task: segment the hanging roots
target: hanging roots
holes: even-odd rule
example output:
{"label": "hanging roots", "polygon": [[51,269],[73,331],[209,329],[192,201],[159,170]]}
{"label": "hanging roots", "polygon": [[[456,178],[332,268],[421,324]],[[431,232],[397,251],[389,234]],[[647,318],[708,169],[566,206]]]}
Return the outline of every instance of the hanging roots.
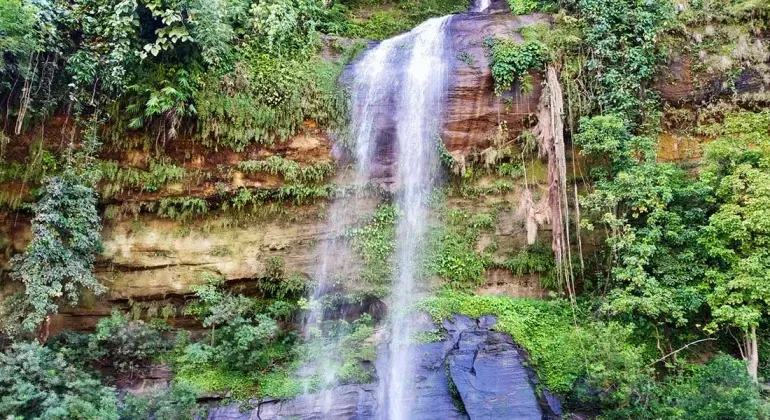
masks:
{"label": "hanging roots", "polygon": [[563,102],[562,91],[557,72],[553,66],[549,65],[546,70],[546,83],[541,95],[538,111],[538,122],[533,131],[538,140],[539,156],[547,158],[548,191],[547,208],[550,212],[550,221],[552,225],[552,246],[555,256],[558,279],[562,284],[566,284],[570,295],[574,297],[574,286],[572,279],[570,267],[569,227],[568,223],[569,211],[567,199],[566,174],[566,165],[563,123]]}
{"label": "hanging roots", "polygon": [[516,216],[525,220],[525,224],[527,235],[527,244],[532,246],[535,242],[537,237],[538,227],[550,223],[551,219],[551,210],[549,206],[549,201],[547,196],[542,197],[538,203],[535,203],[530,188],[527,186],[523,192],[518,205]]}

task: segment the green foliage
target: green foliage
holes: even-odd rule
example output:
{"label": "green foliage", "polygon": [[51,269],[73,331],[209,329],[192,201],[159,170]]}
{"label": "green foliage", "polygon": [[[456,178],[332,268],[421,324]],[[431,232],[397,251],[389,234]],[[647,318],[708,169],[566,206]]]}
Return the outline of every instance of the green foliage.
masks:
{"label": "green foliage", "polygon": [[444,168],[456,172],[457,162],[448,150],[446,146],[441,138],[437,136],[436,141],[436,147],[439,159],[439,160]]}
{"label": "green foliage", "polygon": [[438,276],[447,281],[454,287],[465,288],[476,286],[483,281],[486,268],[489,263],[488,258],[475,250],[478,239],[478,235],[481,230],[491,229],[494,225],[494,216],[487,214],[472,215],[466,211],[451,209],[442,212],[440,223],[432,229],[429,235],[427,248],[424,263],[425,274]]}
{"label": "green foliage", "polygon": [[123,193],[126,189],[153,192],[168,184],[181,181],[185,178],[187,174],[184,168],[173,164],[168,164],[152,161],[149,165],[149,170],[145,171],[132,167],[121,167],[117,161],[104,161],[100,163],[100,172],[102,176],[100,183],[100,188],[101,194],[104,199],[108,199],[118,194]]}
{"label": "green foliage", "polygon": [[712,264],[706,275],[713,287],[709,300],[714,318],[712,327],[721,324],[747,329],[758,326],[762,316],[768,313],[770,296],[766,287],[770,270],[770,256],[767,251],[770,244],[770,226],[767,222],[770,212],[770,132],[767,124],[770,120],[770,112],[765,111],[761,113],[742,113],[729,116],[718,130],[723,135],[707,147],[705,159],[708,168],[702,176],[714,192],[714,198],[718,208],[710,218],[701,240],[712,260]]}
{"label": "green foliage", "polygon": [[515,15],[523,15],[530,14],[536,11],[538,7],[538,2],[535,0],[507,0],[512,13]]}
{"label": "green foliage", "polygon": [[196,197],[164,197],[158,202],[157,213],[160,217],[169,218],[174,220],[183,222],[202,215],[208,214],[209,208],[207,201]]}
{"label": "green foliage", "polygon": [[[614,116],[600,116],[581,120],[581,130],[575,139],[584,154],[601,159],[605,163],[594,174],[598,179],[595,184],[595,190],[583,198],[584,213],[592,220],[603,224],[610,233],[606,241],[612,257],[608,298],[605,308],[615,313],[640,315],[656,323],[686,325],[700,310],[705,301],[701,280],[705,272],[704,250],[698,243],[701,228],[705,223],[708,209],[705,200],[708,191],[702,183],[695,182],[682,170],[674,165],[658,163],[652,159],[652,142],[643,137],[632,136],[621,118]],[[592,222],[584,221],[584,227],[593,228]]]}
{"label": "green foliage", "polygon": [[120,409],[120,420],[146,419],[179,420],[192,420],[197,413],[197,391],[189,385],[182,383],[176,383],[169,389],[152,389],[140,396],[127,394]]}
{"label": "green foliage", "polygon": [[[312,287],[312,283],[306,279],[303,275],[297,273],[286,276],[281,272],[281,276],[275,277],[275,268],[268,266],[266,272],[267,277],[260,279],[257,285],[260,291],[268,297],[280,300],[284,300],[288,298],[299,298],[305,295],[308,289]],[[270,259],[268,263],[276,260]]]}
{"label": "green foliage", "polygon": [[70,419],[74,418],[93,419],[117,419],[116,398],[114,389],[102,386],[101,381],[69,363],[63,355],[36,343],[17,343],[4,353],[0,353],[0,412],[9,418],[52,419]]}
{"label": "green foliage", "polygon": [[350,230],[347,234],[354,248],[362,258],[364,265],[362,277],[365,281],[371,284],[386,284],[392,279],[393,271],[393,265],[390,260],[395,248],[396,222],[397,211],[393,205],[381,205],[363,227]]}
{"label": "green foliage", "polygon": [[152,358],[161,353],[165,348],[159,331],[141,321],[131,321],[124,315],[117,311],[113,311],[111,315],[100,320],[88,344],[91,353],[95,358],[98,366],[108,369],[116,374],[127,374],[131,376],[149,367]]}
{"label": "green foliage", "polygon": [[[372,381],[372,369],[364,363],[374,361],[376,354],[375,343],[369,340],[374,332],[373,322],[369,315],[364,315],[351,323],[343,320],[327,321],[323,326],[323,331],[316,329],[312,332],[314,336],[309,342],[301,344],[294,350],[297,357],[297,365],[313,364],[319,360],[324,360],[324,373],[318,372],[308,378],[303,379],[308,388],[315,391],[324,386],[351,383],[367,383]],[[335,378],[336,383],[324,383],[324,376],[330,376]],[[265,395],[274,395],[266,392]]]}
{"label": "green foliage", "polygon": [[491,183],[484,185],[476,185],[470,182],[462,182],[459,187],[459,191],[457,191],[461,197],[469,198],[480,197],[488,195],[499,195],[508,192],[513,191],[515,187],[515,184],[505,179],[498,179]]}
{"label": "green foliage", "polygon": [[651,79],[662,59],[658,38],[671,23],[674,15],[672,2],[663,0],[641,1],[631,0],[579,0],[578,5],[578,12],[583,22],[584,33],[583,37],[590,51],[585,67],[599,78],[599,105],[603,113],[620,115],[629,123],[636,124],[642,116],[642,111],[646,109],[644,101],[654,93],[646,90],[647,84]]}
{"label": "green foliage", "polygon": [[233,293],[224,289],[221,279],[210,275],[205,283],[193,288],[198,299],[189,306],[185,312],[201,320],[203,326],[211,331],[204,341],[190,343],[184,340],[178,344],[174,364],[179,381],[191,384],[203,391],[216,392],[234,391],[244,397],[254,395],[259,379],[275,371],[275,366],[287,362],[291,356],[289,347],[294,337],[280,329],[277,319],[290,319],[297,307],[289,302],[264,300]]}
{"label": "green foliage", "polygon": [[592,169],[595,178],[613,177],[618,173],[627,169],[637,163],[636,157],[640,155],[636,149],[635,144],[639,143],[631,133],[627,124],[621,117],[614,115],[601,115],[581,118],[579,125],[580,129],[575,138],[575,144],[580,147],[582,154],[598,160],[599,165],[595,165]]}
{"label": "green foliage", "polygon": [[319,183],[335,173],[335,165],[330,162],[321,162],[306,166],[302,166],[298,162],[278,156],[271,156],[263,160],[254,160],[239,162],[237,167],[242,171],[248,173],[258,173],[262,172],[282,176],[286,182],[306,184],[313,183]]}
{"label": "green foliage", "polygon": [[495,92],[498,96],[504,91],[510,89],[514,81],[522,79],[530,70],[540,70],[548,60],[548,51],[545,45],[538,41],[528,41],[522,44],[517,43],[511,40],[499,38],[486,38],[483,45],[490,50],[490,65],[495,83]]}
{"label": "green foliage", "polygon": [[313,119],[323,126],[335,128],[342,125],[346,119],[347,103],[346,93],[336,86],[336,80],[342,69],[342,63],[333,63],[322,60],[318,57],[287,59],[280,59],[264,54],[247,52],[243,62],[236,66],[233,74],[223,78],[217,74],[210,74],[205,77],[202,89],[195,96],[201,138],[206,145],[225,145],[238,152],[251,143],[270,144],[281,141],[298,132],[306,119]]}
{"label": "green foliage", "polygon": [[380,40],[392,37],[399,33],[408,31],[431,17],[460,13],[466,11],[470,5],[470,0],[400,0],[394,4],[386,3],[379,4],[365,1],[354,2],[349,13],[343,7],[340,11],[342,16],[336,17],[330,14],[331,21],[325,24],[328,33],[351,38],[362,38]]}
{"label": "green foliage", "polygon": [[231,53],[231,47],[230,43],[235,36],[235,31],[232,25],[241,13],[245,13],[244,7],[240,4],[245,2],[222,0],[193,0],[189,2],[191,21],[190,35],[201,48],[201,55],[205,63],[212,65],[217,65],[227,61]]}
{"label": "green foliage", "polygon": [[269,202],[273,202],[279,204],[287,204],[302,205],[320,199],[327,199],[335,196],[336,192],[334,186],[329,184],[315,185],[289,184],[272,189],[258,189],[252,190],[241,187],[229,194],[226,201],[221,204],[221,208],[224,212],[230,208],[242,213],[249,206],[253,213],[264,209],[265,205]]}
{"label": "green foliage", "polygon": [[77,304],[83,288],[99,294],[106,290],[92,274],[95,256],[102,248],[100,237],[101,224],[97,210],[97,198],[86,176],[68,172],[61,176],[49,179],[45,185],[40,200],[32,207],[35,215],[32,221],[32,239],[24,253],[16,256],[11,261],[11,278],[24,284],[23,299],[10,316],[15,319],[9,320],[6,316],[4,329],[10,333],[14,321],[20,321],[23,329],[29,331],[36,328],[48,314],[57,312],[61,297],[65,298],[71,304]]}
{"label": "green foliage", "polygon": [[253,45],[262,52],[275,56],[306,55],[311,52],[318,40],[318,34],[316,28],[321,18],[322,10],[322,3],[312,0],[268,0],[253,3],[250,10],[250,23],[256,36]]}
{"label": "green foliage", "polygon": [[8,67],[15,65],[13,61],[9,63],[6,57],[10,56],[15,59],[28,60],[38,47],[39,37],[37,25],[39,24],[38,10],[34,5],[18,0],[7,0],[0,3],[0,40],[0,73],[15,71],[25,71],[21,68],[12,69]]}
{"label": "green foliage", "polygon": [[198,83],[191,71],[183,68],[173,68],[166,71],[161,70],[161,74],[150,80],[143,79],[142,82],[128,87],[129,92],[128,105],[125,109],[132,118],[128,124],[128,128],[137,129],[143,127],[147,121],[155,119],[161,121],[160,134],[163,139],[173,139],[177,137],[177,132],[183,118],[197,114],[196,109],[192,102],[194,96],[198,89]]}
{"label": "green foliage", "polygon": [[769,414],[767,404],[760,395],[758,388],[747,374],[744,364],[726,355],[718,355],[704,365],[691,367],[685,374],[667,378],[664,383],[653,388],[646,404],[613,411],[605,415],[610,418],[661,419],[659,418],[704,420],[717,419],[763,419]]}
{"label": "green foliage", "polygon": [[519,276],[527,274],[537,274],[541,275],[540,282],[544,287],[552,287],[556,286],[555,270],[555,261],[552,249],[539,242],[534,243],[536,244],[526,247],[499,265],[511,271],[514,275]]}

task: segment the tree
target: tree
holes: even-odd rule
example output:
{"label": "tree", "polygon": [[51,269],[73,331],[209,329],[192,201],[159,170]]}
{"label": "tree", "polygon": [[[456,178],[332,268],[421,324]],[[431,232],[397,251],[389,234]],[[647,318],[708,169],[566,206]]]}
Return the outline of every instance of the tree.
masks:
{"label": "tree", "polygon": [[598,178],[594,191],[583,198],[583,206],[587,214],[592,215],[607,226],[611,288],[608,292],[605,308],[615,314],[624,314],[644,317],[658,332],[658,324],[663,326],[663,339],[668,349],[659,348],[662,355],[672,351],[670,328],[688,325],[693,314],[698,313],[706,300],[701,283],[706,268],[702,250],[698,242],[701,227],[706,223],[708,206],[704,199],[708,191],[703,184],[694,181],[682,170],[674,165],[655,162],[652,142],[643,137],[631,136],[620,119],[614,116],[602,116],[581,120],[581,130],[575,140],[585,154],[599,158],[604,163],[594,175]]}
{"label": "tree", "polygon": [[0,353],[0,412],[9,418],[42,419],[117,419],[116,398],[114,389],[102,385],[101,381],[67,362],[63,355],[36,343],[16,343],[5,353]]}
{"label": "tree", "polygon": [[757,382],[759,356],[756,330],[763,315],[770,313],[770,132],[770,111],[759,113],[742,112],[728,117],[718,129],[722,136],[707,148],[705,159],[708,166],[703,177],[713,190],[718,208],[703,231],[702,242],[711,258],[711,266],[706,275],[711,287],[709,298],[713,319],[710,328],[735,327],[743,331],[743,343],[739,343],[740,350],[747,362],[749,374]]}

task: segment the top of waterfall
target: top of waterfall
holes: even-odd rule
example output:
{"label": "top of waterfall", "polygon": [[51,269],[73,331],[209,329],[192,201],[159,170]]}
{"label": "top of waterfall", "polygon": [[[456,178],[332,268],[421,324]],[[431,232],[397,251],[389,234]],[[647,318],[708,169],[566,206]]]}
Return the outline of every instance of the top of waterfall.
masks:
{"label": "top of waterfall", "polygon": [[489,7],[491,2],[491,0],[475,0],[472,12],[482,12],[486,11]]}

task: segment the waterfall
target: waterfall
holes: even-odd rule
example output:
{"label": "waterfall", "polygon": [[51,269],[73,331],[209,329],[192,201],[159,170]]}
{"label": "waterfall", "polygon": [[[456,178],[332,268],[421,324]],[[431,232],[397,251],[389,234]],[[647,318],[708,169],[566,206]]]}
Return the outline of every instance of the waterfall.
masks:
{"label": "waterfall", "polygon": [[[396,266],[389,299],[389,362],[387,368],[378,373],[383,404],[381,416],[395,420],[408,418],[410,390],[416,380],[410,369],[413,357],[408,346],[413,330],[409,317],[401,315],[413,302],[419,290],[415,281],[419,268],[421,248],[425,238],[428,216],[427,203],[429,195],[435,190],[439,171],[437,144],[443,105],[447,91],[449,58],[446,32],[451,16],[428,20],[407,33],[385,40],[367,52],[352,68],[350,82],[352,113],[351,135],[355,144],[356,166],[354,183],[363,185],[375,178],[393,189],[399,215],[395,256]],[[318,285],[310,296],[310,302],[317,302],[332,289],[335,274],[349,257],[341,232],[360,215],[359,200],[355,197],[336,200],[330,208],[327,224],[330,234],[321,246],[316,275]],[[306,340],[317,339],[319,325],[326,315],[321,305],[315,304],[307,313],[304,327]],[[335,372],[330,368],[329,360],[315,360],[314,367],[325,385],[333,385]]]}
{"label": "waterfall", "polygon": [[428,217],[427,200],[435,188],[435,181],[438,170],[437,144],[442,112],[447,86],[446,27],[452,16],[428,20],[408,34],[411,39],[411,49],[397,98],[396,115],[397,172],[396,177],[398,207],[402,214],[398,222],[396,247],[397,275],[393,282],[390,303],[391,322],[390,361],[385,380],[388,417],[393,420],[409,418],[409,400],[413,393],[411,389],[416,379],[411,371],[414,361],[409,344],[413,333],[413,326],[408,314],[404,315],[402,310],[411,306],[418,291],[415,284],[421,248],[425,238]]}
{"label": "waterfall", "polygon": [[472,12],[482,12],[486,11],[489,7],[491,2],[491,0],[475,0]]}
{"label": "waterfall", "polygon": [[[358,71],[352,87],[353,118],[351,134],[355,143],[355,155],[356,163],[352,182],[354,188],[359,190],[349,197],[342,197],[333,201],[328,213],[327,224],[328,238],[322,241],[319,252],[319,260],[314,277],[317,283],[309,296],[310,306],[305,315],[303,328],[305,341],[322,340],[322,323],[327,316],[326,309],[321,303],[322,297],[333,291],[335,278],[345,271],[346,265],[352,259],[343,234],[346,227],[352,225],[360,215],[362,204],[360,192],[369,183],[377,131],[374,122],[380,106],[390,90],[391,84],[387,80],[394,75],[385,73],[389,52],[388,48],[377,48],[369,53],[358,65],[367,71]],[[336,355],[323,353],[318,361],[314,359],[312,368],[320,374],[321,384],[324,388],[333,385],[336,379],[336,372],[333,366],[333,359]],[[326,393],[327,399],[324,404],[326,413],[332,407],[331,393]],[[304,394],[309,393],[309,381],[304,384]],[[343,314],[338,314],[341,319]]]}

